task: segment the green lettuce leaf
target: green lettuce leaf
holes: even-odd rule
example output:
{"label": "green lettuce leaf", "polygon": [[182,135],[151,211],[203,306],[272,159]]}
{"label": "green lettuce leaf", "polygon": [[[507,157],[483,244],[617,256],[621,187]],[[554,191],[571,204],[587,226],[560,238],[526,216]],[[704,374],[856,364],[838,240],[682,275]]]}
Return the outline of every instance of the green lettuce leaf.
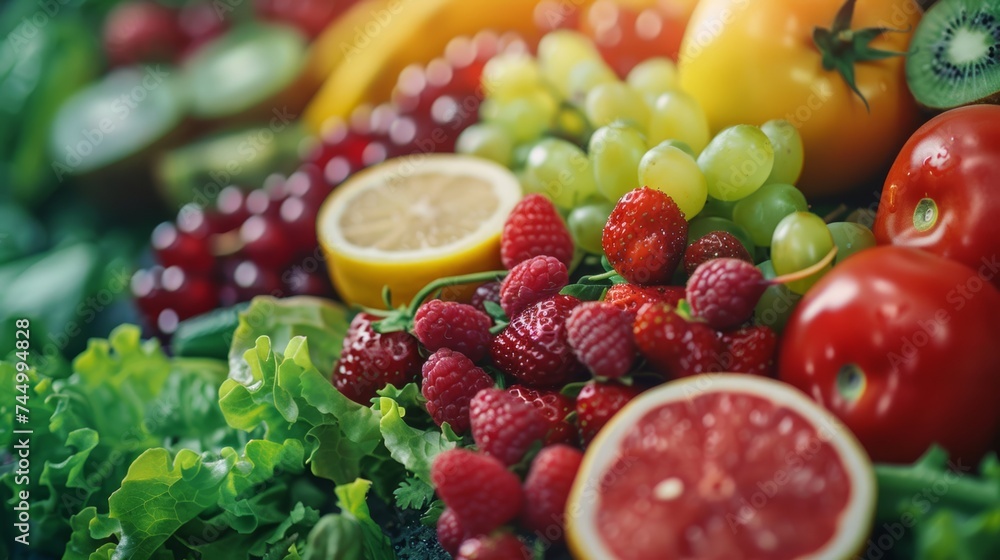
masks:
{"label": "green lettuce leaf", "polygon": [[395,558],[392,546],[380,527],[371,517],[366,498],[368,492],[372,485],[368,480],[358,479],[351,483],[339,485],[335,490],[341,512],[324,516],[309,534],[306,552],[303,556],[303,560],[386,560]]}
{"label": "green lettuce leaf", "polygon": [[273,347],[282,349],[296,336],[304,336],[310,340],[311,360],[317,369],[326,375],[330,374],[341,349],[343,339],[346,334],[350,318],[347,310],[342,306],[329,300],[305,296],[301,296],[279,299],[267,296],[261,296],[253,299],[249,307],[240,313],[238,325],[234,333],[229,355],[230,377],[242,383],[250,378],[251,372],[244,358],[246,351],[255,348],[259,336],[268,336]]}

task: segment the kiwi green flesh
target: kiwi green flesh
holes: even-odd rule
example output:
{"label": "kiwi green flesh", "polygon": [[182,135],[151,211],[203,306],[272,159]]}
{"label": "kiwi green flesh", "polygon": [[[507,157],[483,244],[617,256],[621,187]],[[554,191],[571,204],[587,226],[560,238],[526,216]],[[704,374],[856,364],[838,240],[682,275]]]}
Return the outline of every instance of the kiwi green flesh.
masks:
{"label": "kiwi green flesh", "polygon": [[940,0],[927,11],[915,30],[906,64],[906,78],[915,99],[923,106],[935,109],[945,109],[975,103],[1000,101],[1000,3],[995,0]]}
{"label": "kiwi green flesh", "polygon": [[176,79],[177,70],[164,64],[142,68],[125,68],[110,73],[101,80],[76,93],[61,106],[53,121],[50,137],[50,149],[53,159],[53,170],[58,176],[87,174],[139,154],[173,131],[183,120],[185,112],[185,99]]}
{"label": "kiwi green flesh", "polygon": [[184,69],[191,98],[192,114],[203,119],[225,118],[249,109],[292,86],[305,67],[307,52],[307,41],[298,31],[286,26],[256,23],[245,23],[204,47],[184,63]]}

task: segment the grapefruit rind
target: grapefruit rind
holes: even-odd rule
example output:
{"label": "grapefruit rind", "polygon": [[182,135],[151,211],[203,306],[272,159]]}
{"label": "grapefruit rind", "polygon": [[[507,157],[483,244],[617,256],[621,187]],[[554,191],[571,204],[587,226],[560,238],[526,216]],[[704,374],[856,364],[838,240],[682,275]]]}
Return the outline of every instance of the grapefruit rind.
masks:
{"label": "grapefruit rind", "polygon": [[851,494],[843,511],[833,538],[817,551],[803,558],[821,560],[839,560],[854,557],[863,546],[873,521],[876,491],[874,470],[866,452],[850,430],[834,416],[797,389],[784,383],[766,378],[736,373],[720,373],[695,376],[669,382],[642,393],[621,409],[598,434],[587,450],[567,503],[566,514],[567,540],[574,558],[607,560],[617,558],[600,537],[595,524],[597,482],[617,458],[618,445],[637,422],[651,410],[668,403],[720,392],[748,394],[761,397],[797,412],[814,426],[819,434],[833,434],[824,440],[836,450],[851,480]]}

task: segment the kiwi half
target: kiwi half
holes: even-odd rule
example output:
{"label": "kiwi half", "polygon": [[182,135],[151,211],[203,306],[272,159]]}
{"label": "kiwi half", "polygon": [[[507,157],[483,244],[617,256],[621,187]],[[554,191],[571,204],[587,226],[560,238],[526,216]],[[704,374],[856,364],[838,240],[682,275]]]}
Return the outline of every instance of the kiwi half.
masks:
{"label": "kiwi half", "polygon": [[932,109],[945,109],[981,102],[994,103],[1000,101],[1000,0],[941,0],[932,6],[922,18],[914,33],[906,63],[906,78],[911,91],[919,103]]}

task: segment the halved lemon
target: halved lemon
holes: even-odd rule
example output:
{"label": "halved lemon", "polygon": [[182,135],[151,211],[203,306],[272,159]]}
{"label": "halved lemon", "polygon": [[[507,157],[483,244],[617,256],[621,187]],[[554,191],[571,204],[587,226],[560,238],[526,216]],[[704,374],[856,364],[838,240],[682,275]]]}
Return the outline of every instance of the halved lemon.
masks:
{"label": "halved lemon", "polygon": [[317,224],[319,242],[327,258],[327,265],[334,285],[344,302],[382,308],[382,286],[389,286],[394,306],[407,303],[424,285],[440,277],[501,269],[499,245],[504,221],[523,194],[518,179],[506,168],[481,158],[452,154],[420,154],[393,159],[360,172],[338,187],[326,200],[320,210]]}
{"label": "halved lemon", "polygon": [[589,447],[573,487],[566,511],[568,540],[576,558],[647,560],[668,558],[783,559],[801,558],[846,559],[860,552],[872,524],[876,497],[874,471],[866,453],[849,430],[831,414],[795,388],[775,380],[742,374],[708,374],[666,383],[639,395],[614,416]]}

